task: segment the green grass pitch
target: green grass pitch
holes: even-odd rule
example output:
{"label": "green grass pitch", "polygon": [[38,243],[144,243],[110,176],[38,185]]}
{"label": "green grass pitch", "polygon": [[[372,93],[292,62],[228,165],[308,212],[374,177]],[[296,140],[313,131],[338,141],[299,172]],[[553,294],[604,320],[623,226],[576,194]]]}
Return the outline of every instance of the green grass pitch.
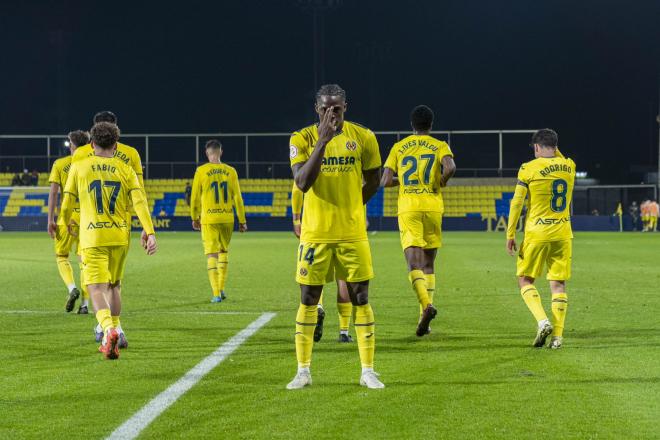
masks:
{"label": "green grass pitch", "polygon": [[[657,438],[660,417],[659,234],[576,233],[564,349],[557,351],[530,348],[536,325],[521,299],[514,278],[514,259],[505,254],[503,233],[445,233],[437,265],[439,276],[435,303],[439,311],[431,337],[414,337],[418,311],[396,233],[379,233],[370,237],[376,275],[369,291],[377,322],[376,368],[387,388],[373,391],[358,386],[359,364],[356,344],[338,345],[334,286],[329,286],[325,301],[327,314],[324,339],[315,345],[312,367],[314,386],[300,391],[287,391],[284,387],[295,373],[294,320],[299,294],[293,279],[297,242],[291,233],[251,233],[233,236],[226,302],[212,305],[199,236],[193,233],[159,233],[159,253],[151,258],[143,254],[134,237],[125,275],[123,324],[130,344],[117,362],[105,361],[97,351],[92,332],[95,318],[64,313],[65,290],[58,275],[47,233],[0,233],[0,331],[0,439],[104,438],[164,389],[266,310],[278,315],[146,428],[139,438],[337,439],[534,438]],[[547,282],[537,282],[547,311],[550,303]]]}

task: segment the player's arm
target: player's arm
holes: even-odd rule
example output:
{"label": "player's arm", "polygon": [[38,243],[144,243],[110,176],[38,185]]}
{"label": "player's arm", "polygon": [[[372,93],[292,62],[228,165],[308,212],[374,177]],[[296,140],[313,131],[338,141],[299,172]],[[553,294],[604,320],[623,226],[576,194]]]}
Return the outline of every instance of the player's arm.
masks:
{"label": "player's arm", "polygon": [[362,188],[362,193],[363,203],[365,204],[376,194],[379,189],[380,177],[380,167],[368,170],[363,170],[363,178],[364,182]]}
{"label": "player's arm", "polygon": [[394,175],[394,170],[386,166],[383,170],[382,176],[380,182],[380,187],[391,187],[399,185],[399,181],[398,177]]}
{"label": "player's arm", "polygon": [[199,171],[196,171],[193,181],[192,186],[190,202],[191,217],[192,221],[192,225],[193,229],[197,230],[201,229],[200,221],[201,215],[201,198],[202,192],[201,183],[201,179]]}
{"label": "player's arm", "polygon": [[234,172],[232,177],[233,179],[233,183],[232,187],[234,208],[239,221],[239,232],[245,232],[248,230],[246,221],[246,217],[244,203],[242,196],[238,179],[236,172]]}
{"label": "player's arm", "polygon": [[519,180],[516,186],[515,192],[510,204],[510,208],[509,213],[507,229],[507,250],[509,254],[513,256],[517,250],[517,246],[515,241],[515,237],[517,226],[525,201],[528,190],[528,184],[520,180]]}
{"label": "player's arm", "polygon": [[128,177],[128,184],[127,186],[135,212],[143,228],[143,232],[141,242],[148,255],[152,255],[156,252],[157,248],[153,223],[149,211],[147,199],[144,190],[140,185],[137,175],[132,168]]}
{"label": "player's arm", "polygon": [[312,153],[307,161],[294,164],[292,167],[295,183],[303,192],[307,192],[311,187],[319,176],[323,157],[324,157],[326,145],[333,137],[336,131],[336,122],[333,107],[330,107],[325,110],[318,127],[318,132],[319,138]]}
{"label": "player's arm", "polygon": [[293,231],[297,238],[300,238],[301,230],[301,218],[304,199],[303,192],[294,184],[292,185],[291,200],[292,213],[293,225]]}
{"label": "player's arm", "polygon": [[442,168],[441,166],[442,172],[439,183],[441,187],[445,187],[448,182],[453,176],[456,170],[456,165],[454,160],[451,155],[446,155],[441,159]]}
{"label": "player's arm", "polygon": [[[71,217],[75,203],[78,197],[77,184],[77,167],[73,164],[72,164],[63,193],[63,197],[59,215],[61,216],[65,225],[70,225]],[[69,229],[70,233],[71,229]]]}
{"label": "player's arm", "polygon": [[55,238],[56,234],[57,228],[55,221],[55,209],[60,188],[59,184],[51,182],[48,200],[48,223],[47,230],[51,238]]}

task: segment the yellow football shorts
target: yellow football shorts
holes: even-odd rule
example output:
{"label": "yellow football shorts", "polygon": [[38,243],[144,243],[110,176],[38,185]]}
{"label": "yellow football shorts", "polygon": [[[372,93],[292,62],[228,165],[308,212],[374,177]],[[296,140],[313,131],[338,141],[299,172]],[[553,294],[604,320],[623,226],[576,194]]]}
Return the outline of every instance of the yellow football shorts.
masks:
{"label": "yellow football shorts", "polygon": [[68,256],[75,245],[76,246],[78,244],[78,240],[79,228],[77,225],[73,228],[75,235],[69,233],[67,226],[63,225],[57,225],[56,236],[54,242],[54,248],[56,256]]}
{"label": "yellow football shorts", "polygon": [[86,285],[92,284],[115,283],[121,280],[123,276],[126,259],[128,252],[128,246],[112,246],[94,247],[83,249],[81,254],[84,270]]}
{"label": "yellow football shorts", "polygon": [[410,247],[419,247],[425,249],[433,249],[441,247],[441,241],[442,235],[441,231],[442,219],[442,213],[438,212],[428,212],[419,211],[415,212],[406,212],[399,214],[398,219],[401,243],[403,249]]}
{"label": "yellow football shorts", "polygon": [[298,250],[296,280],[299,284],[317,286],[332,282],[337,278],[349,282],[360,282],[368,280],[374,277],[370,248],[368,240],[352,242],[332,243],[300,243]]}
{"label": "yellow football shorts", "polygon": [[233,223],[219,223],[215,224],[201,224],[201,233],[205,255],[221,252],[227,252],[232,236],[234,225]]}
{"label": "yellow football shorts", "polygon": [[538,278],[543,272],[544,266],[548,267],[546,279],[551,280],[562,281],[570,279],[571,273],[572,245],[572,239],[548,242],[532,242],[530,243],[523,241],[520,248],[517,261],[517,276],[526,276],[534,278]]}

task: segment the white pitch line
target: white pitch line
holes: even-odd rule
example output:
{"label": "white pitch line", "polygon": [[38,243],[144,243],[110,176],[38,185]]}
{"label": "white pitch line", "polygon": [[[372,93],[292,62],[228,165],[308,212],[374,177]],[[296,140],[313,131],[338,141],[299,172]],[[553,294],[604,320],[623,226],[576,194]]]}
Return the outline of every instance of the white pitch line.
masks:
{"label": "white pitch line", "polygon": [[113,432],[107,439],[116,440],[134,439],[155,419],[232,353],[273,318],[277,314],[268,312],[263,314],[249,325],[222,345],[215,351],[200,362],[177,381],[153,399]]}

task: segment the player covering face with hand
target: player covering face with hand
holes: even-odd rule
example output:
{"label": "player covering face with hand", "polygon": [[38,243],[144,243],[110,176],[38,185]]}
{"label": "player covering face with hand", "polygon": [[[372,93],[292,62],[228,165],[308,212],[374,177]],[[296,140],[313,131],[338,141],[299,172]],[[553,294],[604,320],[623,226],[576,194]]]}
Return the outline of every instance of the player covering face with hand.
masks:
{"label": "player covering face with hand", "polygon": [[368,297],[369,280],[374,277],[366,228],[366,216],[364,205],[378,190],[381,161],[377,142],[373,132],[359,125],[343,120],[346,109],[346,95],[342,88],[335,84],[322,86],[317,93],[315,106],[320,122],[293,133],[290,140],[290,160],[295,183],[305,195],[305,209],[297,258],[296,281],[300,284],[301,299],[296,318],[295,344],[298,369],[295,378],[287,385],[287,389],[299,389],[312,383],[310,368],[314,333],[317,322],[317,307],[324,284],[333,281],[335,277],[346,281],[355,316],[354,323],[362,368],[360,384],[369,388],[384,388],[374,370],[375,333],[374,316]]}

